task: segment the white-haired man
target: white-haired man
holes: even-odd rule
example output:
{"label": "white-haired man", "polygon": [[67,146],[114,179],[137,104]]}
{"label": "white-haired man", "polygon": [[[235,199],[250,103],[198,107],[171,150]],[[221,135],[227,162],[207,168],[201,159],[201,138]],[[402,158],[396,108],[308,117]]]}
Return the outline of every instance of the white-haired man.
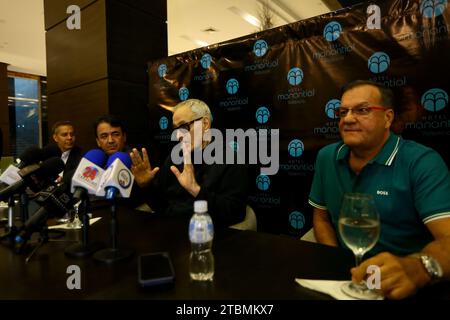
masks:
{"label": "white-haired man", "polygon": [[203,101],[195,99],[189,99],[178,104],[174,109],[173,118],[173,127],[177,132],[177,137],[182,145],[184,157],[183,164],[175,165],[170,155],[161,168],[152,168],[145,148],[142,149],[142,157],[135,148],[130,154],[133,162],[132,171],[139,186],[148,189],[149,205],[157,212],[163,212],[168,215],[179,215],[190,216],[193,212],[193,201],[198,200],[207,200],[209,213],[216,224],[228,226],[244,220],[247,196],[247,171],[245,165],[227,164],[218,164],[194,163],[190,161],[192,152],[200,148],[204,149],[210,141],[204,139],[205,135],[211,127],[211,113],[209,108]]}

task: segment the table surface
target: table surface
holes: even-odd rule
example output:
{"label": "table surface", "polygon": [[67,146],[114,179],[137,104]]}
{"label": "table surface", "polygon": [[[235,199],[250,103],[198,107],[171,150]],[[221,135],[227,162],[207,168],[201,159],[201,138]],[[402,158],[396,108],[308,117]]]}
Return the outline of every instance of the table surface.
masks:
{"label": "table surface", "polygon": [[[213,252],[215,260],[215,271],[214,280],[209,283],[192,282],[189,277],[188,261],[190,246],[188,235],[188,219],[161,218],[153,214],[134,211],[124,208],[118,208],[117,213],[119,225],[119,247],[134,249],[134,255],[130,259],[109,265],[96,261],[92,257],[78,258],[66,257],[63,249],[81,239],[81,230],[67,230],[64,238],[52,240],[42,246],[26,265],[25,260],[28,254],[17,254],[5,243],[0,244],[0,299],[148,299],[189,300],[193,299],[206,300],[257,300],[261,299],[282,300],[305,299],[332,299],[326,295],[302,287],[295,282],[295,278],[326,279],[342,280],[350,278],[349,270],[353,263],[352,254],[346,250],[298,240],[287,236],[248,231],[241,231],[230,229],[216,230],[213,246]],[[137,283],[137,257],[141,254],[157,252],[169,252],[175,271],[175,284],[142,289]],[[110,213],[106,210],[94,212],[94,216],[103,216],[101,220],[91,226],[90,234],[91,241],[101,241],[109,246]],[[450,299],[449,286],[438,285],[421,291],[416,297]],[[71,265],[78,265],[81,271],[81,290],[69,290],[66,283],[69,276],[66,269]]]}

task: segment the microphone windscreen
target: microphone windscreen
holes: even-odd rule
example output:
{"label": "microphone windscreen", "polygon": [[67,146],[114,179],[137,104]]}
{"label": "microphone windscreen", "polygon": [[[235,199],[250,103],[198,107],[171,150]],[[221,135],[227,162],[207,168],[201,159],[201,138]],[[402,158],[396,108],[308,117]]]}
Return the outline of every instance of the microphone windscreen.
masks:
{"label": "microphone windscreen", "polygon": [[61,157],[62,153],[58,145],[52,143],[42,148],[42,156],[41,160],[43,161],[52,157]]}
{"label": "microphone windscreen", "polygon": [[90,161],[98,166],[103,168],[104,167],[106,162],[107,162],[107,156],[102,150],[98,149],[93,149],[89,151],[84,155],[84,158]]}
{"label": "microphone windscreen", "polygon": [[131,158],[129,154],[124,152],[115,152],[115,153],[111,155],[108,159],[107,163],[107,167],[109,167],[118,157],[122,162],[127,168],[131,168],[132,162]]}
{"label": "microphone windscreen", "polygon": [[36,146],[32,146],[28,148],[18,157],[21,161],[21,167],[27,166],[33,164],[38,163],[42,160],[43,154],[43,150]]}
{"label": "microphone windscreen", "polygon": [[56,177],[60,172],[64,170],[65,166],[64,162],[58,157],[51,157],[41,163],[40,168],[42,175],[48,177]]}

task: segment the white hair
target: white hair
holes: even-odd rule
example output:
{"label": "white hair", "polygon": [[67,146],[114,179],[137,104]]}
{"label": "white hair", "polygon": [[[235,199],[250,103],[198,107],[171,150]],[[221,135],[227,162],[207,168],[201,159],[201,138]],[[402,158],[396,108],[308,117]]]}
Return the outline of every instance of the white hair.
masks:
{"label": "white hair", "polygon": [[175,111],[180,108],[185,106],[189,107],[191,111],[192,111],[196,118],[205,117],[207,117],[211,123],[211,113],[210,109],[206,103],[200,100],[196,99],[189,99],[184,101],[183,101],[178,104],[174,107],[174,111]]}

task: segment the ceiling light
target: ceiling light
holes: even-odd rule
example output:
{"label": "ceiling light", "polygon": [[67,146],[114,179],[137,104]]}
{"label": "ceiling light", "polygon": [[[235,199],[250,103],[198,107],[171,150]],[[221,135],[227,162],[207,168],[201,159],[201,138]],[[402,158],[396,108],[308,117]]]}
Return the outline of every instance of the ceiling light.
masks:
{"label": "ceiling light", "polygon": [[236,7],[232,6],[227,9],[239,16],[246,21],[254,26],[258,27],[259,29],[261,26],[261,22],[254,16]]}
{"label": "ceiling light", "polygon": [[210,44],[204,41],[198,40],[194,40],[195,43],[202,47],[205,47],[209,45]]}
{"label": "ceiling light", "polygon": [[218,32],[218,30],[213,27],[209,27],[201,31],[204,32],[211,33]]}

